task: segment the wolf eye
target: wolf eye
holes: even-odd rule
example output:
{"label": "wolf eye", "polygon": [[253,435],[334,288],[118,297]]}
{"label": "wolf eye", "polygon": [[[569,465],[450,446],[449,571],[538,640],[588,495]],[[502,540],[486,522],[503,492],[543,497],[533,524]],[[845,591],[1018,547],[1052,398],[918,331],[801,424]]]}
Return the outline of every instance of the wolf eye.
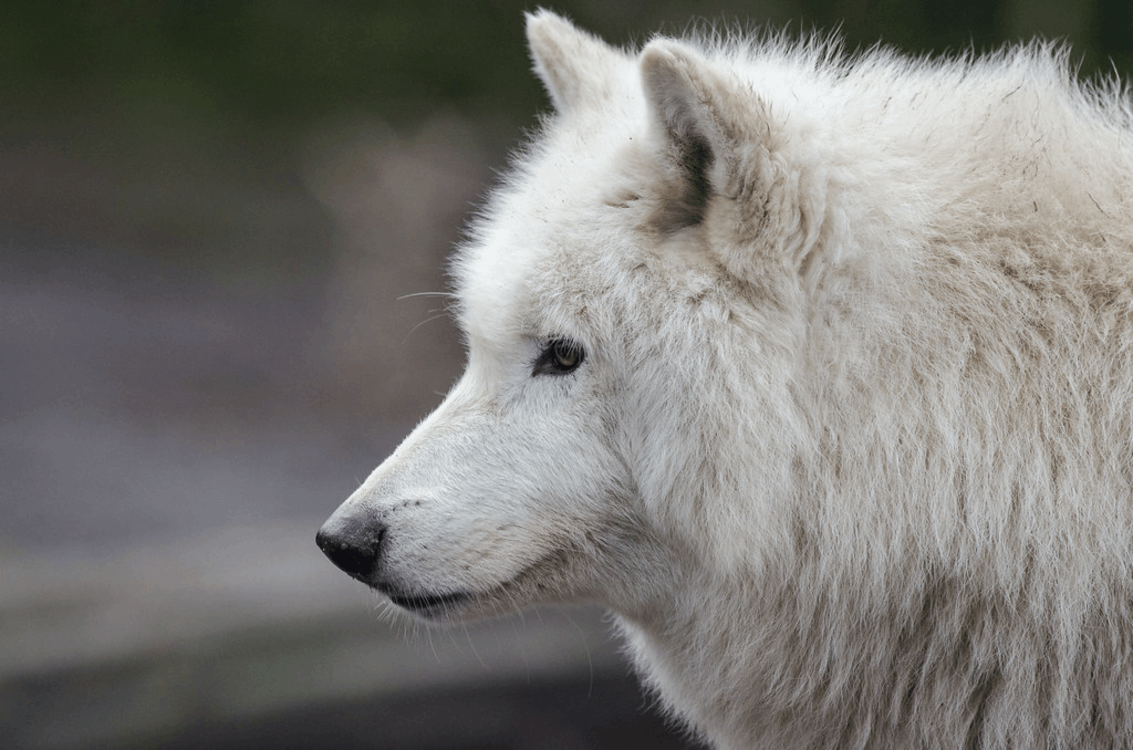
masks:
{"label": "wolf eye", "polygon": [[578,368],[585,359],[584,349],[577,343],[567,339],[556,339],[547,343],[534,365],[532,375],[563,375],[568,374]]}

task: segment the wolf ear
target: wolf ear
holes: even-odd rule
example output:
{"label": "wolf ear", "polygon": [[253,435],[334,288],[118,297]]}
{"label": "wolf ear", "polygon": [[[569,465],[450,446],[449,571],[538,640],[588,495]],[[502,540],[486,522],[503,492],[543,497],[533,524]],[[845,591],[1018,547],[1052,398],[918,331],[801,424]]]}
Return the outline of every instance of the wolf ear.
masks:
{"label": "wolf ear", "polygon": [[564,18],[548,10],[542,9],[526,15],[526,33],[534,70],[542,81],[558,112],[566,113],[589,101],[598,101],[610,91],[609,80],[618,64],[625,64],[627,58],[618,50],[592,35],[578,28]]}
{"label": "wolf ear", "polygon": [[652,114],[653,125],[660,130],[665,155],[676,169],[683,184],[678,197],[665,210],[663,219],[670,229],[699,225],[704,220],[710,198],[717,194],[736,196],[765,185],[771,127],[763,102],[753,92],[742,89],[739,81],[722,75],[695,52],[680,43],[660,39],[647,45],[641,54],[640,63],[646,98]]}

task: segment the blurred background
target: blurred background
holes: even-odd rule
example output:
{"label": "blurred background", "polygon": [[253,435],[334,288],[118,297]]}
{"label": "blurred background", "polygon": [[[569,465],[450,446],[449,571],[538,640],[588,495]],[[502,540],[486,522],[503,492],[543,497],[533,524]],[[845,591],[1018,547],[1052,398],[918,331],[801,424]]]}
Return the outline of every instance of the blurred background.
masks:
{"label": "blurred background", "polygon": [[[686,747],[638,688],[600,611],[548,609],[452,632],[429,631],[388,616],[378,598],[334,569],[313,544],[316,528],[445,393],[461,369],[461,348],[445,310],[443,265],[463,222],[548,102],[528,66],[520,2],[155,0],[149,2],[8,0],[0,5],[0,745],[7,748],[170,747],[569,748]],[[1083,77],[1133,71],[1133,5],[1126,0],[878,0],[769,0],[741,3],[577,0],[552,6],[617,44],[641,43],[654,31],[680,32],[691,22],[720,21],[798,30],[841,28],[850,50],[880,41],[914,53],[985,49],[1037,34],[1068,40]]]}

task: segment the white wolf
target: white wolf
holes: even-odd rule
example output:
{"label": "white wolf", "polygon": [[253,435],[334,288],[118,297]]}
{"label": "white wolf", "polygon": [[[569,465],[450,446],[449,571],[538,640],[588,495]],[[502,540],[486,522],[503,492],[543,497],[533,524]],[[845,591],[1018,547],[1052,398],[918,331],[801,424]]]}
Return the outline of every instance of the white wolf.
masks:
{"label": "white wolf", "polygon": [[529,47],[556,109],[494,195],[454,260],[458,318],[468,344],[467,371],[445,400],[326,522],[317,541],[337,565],[425,621],[448,622],[501,613],[534,602],[600,602],[616,613],[641,673],[669,707],[718,747],[1131,747],[1133,736],[1133,106],[1116,84],[1094,87],[1073,82],[1062,56],[1039,44],[975,60],[911,61],[881,50],[848,57],[828,43],[731,38],[653,39],[638,53],[614,49],[545,10],[528,17]]}

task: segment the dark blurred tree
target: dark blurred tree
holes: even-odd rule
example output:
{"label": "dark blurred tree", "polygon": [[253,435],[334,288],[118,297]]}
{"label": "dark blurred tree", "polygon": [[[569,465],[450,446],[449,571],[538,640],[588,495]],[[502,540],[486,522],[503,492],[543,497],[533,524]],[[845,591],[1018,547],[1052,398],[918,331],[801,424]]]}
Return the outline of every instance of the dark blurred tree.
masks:
{"label": "dark blurred tree", "polygon": [[[113,108],[142,98],[186,102],[201,116],[211,116],[234,128],[303,121],[339,109],[373,110],[392,117],[419,118],[439,101],[473,116],[491,116],[502,108],[527,111],[539,101],[538,89],[527,71],[520,13],[532,3],[515,0],[455,4],[426,0],[404,3],[345,0],[325,4],[302,0],[170,0],[142,3],[125,0],[10,0],[0,5],[0,60],[4,98],[28,108],[62,108],[66,101],[102,99]],[[1133,47],[1133,4],[1123,0],[958,0],[948,3],[896,0],[800,0],[793,2],[577,2],[550,3],[614,41],[638,40],[659,27],[678,32],[691,19],[731,19],[796,28],[840,28],[850,49],[881,40],[912,52],[988,48],[1035,33],[1068,39],[1086,62],[1084,73],[1111,70],[1110,57],[1127,76]]]}

